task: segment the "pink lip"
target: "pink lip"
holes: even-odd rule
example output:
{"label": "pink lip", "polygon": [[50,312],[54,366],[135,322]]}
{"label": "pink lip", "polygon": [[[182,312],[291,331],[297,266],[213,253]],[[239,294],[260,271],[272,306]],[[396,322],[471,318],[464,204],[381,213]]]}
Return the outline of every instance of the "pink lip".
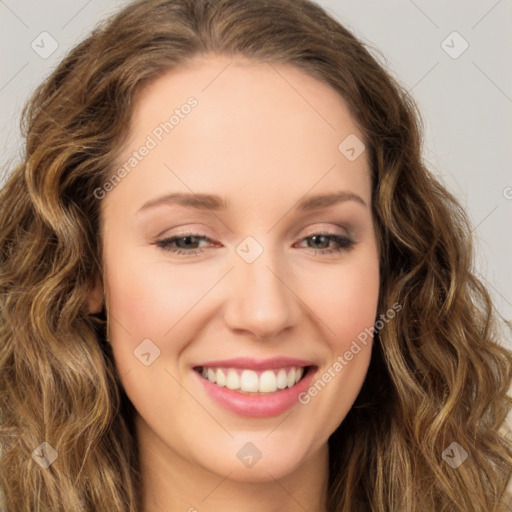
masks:
{"label": "pink lip", "polygon": [[194,364],[193,367],[215,367],[236,368],[256,370],[262,370],[280,368],[292,366],[299,367],[314,366],[314,362],[310,361],[286,357],[279,357],[262,360],[258,360],[251,358],[240,357],[236,358],[223,360],[211,361]]}
{"label": "pink lip", "polygon": [[[275,416],[283,413],[299,402],[299,395],[305,392],[310,387],[318,367],[308,368],[307,374],[296,385],[291,388],[286,388],[267,395],[248,395],[223,387],[218,386],[203,377],[196,371],[192,369],[192,372],[204,387],[209,396],[223,407],[241,416],[256,418],[263,418]],[[219,363],[228,363],[231,368],[234,360],[228,361],[218,361],[213,364],[221,366]],[[286,358],[286,362],[293,361]],[[243,368],[250,368],[247,365]],[[282,364],[283,360],[279,362]]]}

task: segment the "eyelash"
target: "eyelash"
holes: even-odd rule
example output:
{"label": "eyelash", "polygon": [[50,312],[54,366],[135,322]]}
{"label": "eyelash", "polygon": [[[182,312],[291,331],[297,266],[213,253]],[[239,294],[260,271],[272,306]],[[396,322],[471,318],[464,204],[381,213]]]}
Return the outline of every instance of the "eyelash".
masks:
{"label": "eyelash", "polygon": [[[157,241],[155,244],[162,249],[169,252],[178,254],[187,257],[191,257],[203,251],[200,249],[195,249],[187,250],[182,248],[172,247],[172,244],[179,240],[192,237],[201,240],[210,240],[208,237],[194,233],[184,233],[175,236]],[[318,236],[322,236],[328,239],[336,242],[339,246],[333,249],[310,249],[320,252],[320,254],[333,254],[340,253],[344,251],[347,252],[354,247],[355,243],[351,238],[328,232],[318,232],[303,238],[301,241],[307,240]]]}

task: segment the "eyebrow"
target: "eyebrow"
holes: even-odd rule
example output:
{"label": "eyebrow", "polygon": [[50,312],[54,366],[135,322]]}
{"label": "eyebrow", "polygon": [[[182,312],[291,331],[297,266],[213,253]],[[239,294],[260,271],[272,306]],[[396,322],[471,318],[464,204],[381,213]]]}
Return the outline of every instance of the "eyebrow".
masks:
{"label": "eyebrow", "polygon": [[[175,204],[200,210],[204,210],[219,211],[227,209],[227,204],[220,196],[208,194],[170,193],[150,200],[143,204],[137,213],[142,212],[160,205],[170,205]],[[305,197],[298,202],[294,208],[295,210],[304,211],[314,210],[328,207],[333,205],[350,201],[354,201],[367,208],[366,202],[358,195],[349,191],[338,191],[340,192],[329,193]]]}

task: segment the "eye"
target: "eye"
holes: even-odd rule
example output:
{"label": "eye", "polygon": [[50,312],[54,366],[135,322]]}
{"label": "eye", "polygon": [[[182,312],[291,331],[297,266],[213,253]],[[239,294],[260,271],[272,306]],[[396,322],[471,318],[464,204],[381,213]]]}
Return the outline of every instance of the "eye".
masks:
{"label": "eye", "polygon": [[196,247],[200,241],[209,241],[210,239],[203,235],[188,233],[183,233],[185,234],[178,235],[157,241],[156,245],[166,251],[180,255],[190,256],[199,253],[203,252],[201,248]]}
{"label": "eye", "polygon": [[[316,254],[317,250],[321,254],[331,254],[351,250],[355,244],[355,243],[352,239],[346,236],[327,232],[319,232],[304,238],[303,240],[310,240],[314,243],[310,248],[314,249]],[[337,245],[335,248],[326,248],[322,247],[326,242],[329,246],[333,240]]]}
{"label": "eye", "polygon": [[[211,242],[211,239],[203,235],[195,233],[185,233],[160,240],[154,243],[160,248],[168,252],[188,257],[196,255],[203,252],[203,248],[199,247],[201,241],[207,241]],[[311,241],[312,245],[308,243],[309,248],[314,250],[316,254],[333,254],[348,251],[354,247],[355,243],[352,239],[346,236],[327,232],[320,232],[311,235],[302,239],[301,242],[306,241]],[[328,247],[335,241],[336,247]]]}

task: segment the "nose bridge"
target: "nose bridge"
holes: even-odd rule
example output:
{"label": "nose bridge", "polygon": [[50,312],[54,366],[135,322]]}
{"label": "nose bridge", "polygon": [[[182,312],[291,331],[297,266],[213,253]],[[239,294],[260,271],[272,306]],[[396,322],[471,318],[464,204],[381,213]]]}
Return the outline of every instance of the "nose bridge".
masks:
{"label": "nose bridge", "polygon": [[[286,264],[285,255],[280,254],[252,237],[247,237],[236,248],[234,267],[231,277],[229,304],[226,313],[226,321],[231,329],[240,329],[250,331],[260,338],[276,335],[282,330],[295,324],[299,321],[300,309],[297,298],[292,291],[294,286],[290,281],[290,273],[286,271]],[[272,237],[266,237],[267,241]]]}

